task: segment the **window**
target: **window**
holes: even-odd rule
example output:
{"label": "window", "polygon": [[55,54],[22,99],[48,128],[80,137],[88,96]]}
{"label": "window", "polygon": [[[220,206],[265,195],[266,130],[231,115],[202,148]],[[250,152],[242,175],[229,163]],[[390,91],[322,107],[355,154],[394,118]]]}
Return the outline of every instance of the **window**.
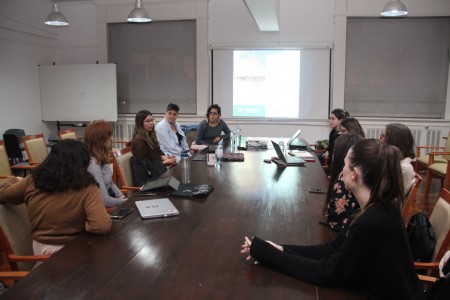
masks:
{"label": "window", "polygon": [[449,64],[448,60],[450,18],[408,18],[397,19],[375,18],[347,18],[347,27],[346,70],[345,89],[345,108],[353,116],[431,118],[444,118]]}
{"label": "window", "polygon": [[187,114],[196,114],[197,97],[196,46],[196,20],[185,20],[183,21],[169,21],[153,22],[146,24],[136,24],[120,23],[108,24],[108,61],[117,65],[118,113],[136,113],[143,108],[155,113],[164,113],[168,103],[172,102],[180,105],[180,113]]}

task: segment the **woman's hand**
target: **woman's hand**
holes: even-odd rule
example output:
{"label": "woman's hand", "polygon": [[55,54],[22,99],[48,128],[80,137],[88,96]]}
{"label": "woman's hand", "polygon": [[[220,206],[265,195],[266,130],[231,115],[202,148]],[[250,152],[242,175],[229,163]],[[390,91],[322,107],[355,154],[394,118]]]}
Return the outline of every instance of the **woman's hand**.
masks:
{"label": "woman's hand", "polygon": [[[242,248],[240,252],[243,254],[247,254],[246,260],[251,260],[252,258],[252,256],[250,254],[250,248],[252,243],[250,239],[249,238],[245,236],[244,239],[244,243],[245,244],[241,245],[241,249]],[[256,260],[252,263],[257,264],[258,262]]]}
{"label": "woman's hand", "polygon": [[219,136],[215,138],[212,143],[214,144],[218,143],[221,139],[221,137]]}

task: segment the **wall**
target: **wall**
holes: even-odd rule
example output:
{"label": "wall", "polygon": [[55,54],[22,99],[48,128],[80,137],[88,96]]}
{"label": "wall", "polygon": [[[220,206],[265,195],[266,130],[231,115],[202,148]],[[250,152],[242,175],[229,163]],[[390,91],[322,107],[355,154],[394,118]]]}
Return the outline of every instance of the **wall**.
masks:
{"label": "wall", "polygon": [[[36,112],[40,110],[38,81],[36,65],[54,63],[61,64],[106,62],[107,54],[106,23],[111,22],[123,22],[135,3],[130,0],[102,0],[61,3],[60,8],[69,20],[70,26],[66,28],[51,28],[44,25],[43,21],[51,8],[47,0],[0,0],[0,87],[2,91],[0,98],[0,132],[12,127],[19,126],[30,132],[55,130],[54,124],[42,124]],[[344,106],[345,38],[347,16],[377,16],[387,0],[280,0],[280,33],[260,32],[242,0],[144,0],[144,5],[154,20],[197,19],[198,77],[198,116],[180,118],[181,122],[188,123],[197,122],[202,119],[210,100],[210,64],[209,49],[216,47],[231,47],[235,45],[302,46],[307,47],[332,44],[333,50],[333,76],[331,108]],[[303,129],[304,137],[311,142],[328,136],[328,120],[269,122],[246,120],[237,120],[230,123],[231,128],[238,124],[243,126],[245,135],[289,136],[299,127]],[[450,0],[404,0],[412,16],[450,16]],[[450,124],[447,120],[402,120],[404,124],[423,132],[422,137],[430,130],[438,128],[448,132]],[[381,128],[387,123],[399,120],[362,118],[362,125],[369,129]],[[133,116],[120,116],[120,122],[132,122]],[[316,107],[328,111],[329,107]],[[25,8],[25,15],[18,12]],[[448,104],[446,116],[450,116]]]}
{"label": "wall", "polygon": [[40,1],[14,0],[0,0],[0,120],[0,133],[11,128],[23,128],[28,135],[42,132],[47,133],[49,129],[41,122],[40,92],[39,88],[38,65],[52,63],[54,56],[53,46],[60,33],[56,30],[46,27],[43,22],[50,9],[48,2]]}

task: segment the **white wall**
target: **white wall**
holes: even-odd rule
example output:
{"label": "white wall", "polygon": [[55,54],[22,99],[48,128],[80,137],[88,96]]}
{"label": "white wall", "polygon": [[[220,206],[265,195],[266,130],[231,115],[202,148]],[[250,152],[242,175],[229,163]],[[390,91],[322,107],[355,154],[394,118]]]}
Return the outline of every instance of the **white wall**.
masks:
{"label": "white wall", "polygon": [[40,93],[39,87],[38,64],[50,64],[54,58],[53,45],[58,36],[58,31],[47,28],[43,22],[50,9],[49,2],[20,0],[0,0],[0,129],[0,133],[11,128],[23,128],[28,135],[42,132],[47,133],[47,129],[41,120]]}
{"label": "white wall", "polygon": [[[39,132],[55,128],[54,124],[41,124],[40,119],[39,90],[36,65],[49,63],[65,64],[107,62],[107,46],[106,25],[110,22],[123,22],[135,3],[131,0],[100,0],[60,3],[60,9],[69,20],[70,26],[66,28],[51,28],[44,25],[43,21],[51,8],[47,0],[0,0],[0,105],[0,132],[13,127],[20,127],[31,133]],[[328,45],[333,46],[333,74],[331,108],[344,107],[345,49],[346,21],[347,16],[377,16],[387,0],[280,0],[280,32],[260,32],[247,8],[242,0],[144,0],[144,5],[154,20],[197,19],[198,116],[179,119],[183,122],[196,122],[202,118],[210,100],[210,64],[209,49],[239,45],[278,46],[300,45],[306,47]],[[229,124],[233,126],[238,123],[244,126],[244,135],[257,135],[288,136],[299,127],[303,129],[306,139],[311,141],[328,136],[328,120],[271,122],[237,120]],[[412,16],[450,16],[450,0],[403,0]],[[406,124],[427,131],[426,127],[450,128],[448,120],[402,120]],[[368,127],[382,127],[387,123],[399,120],[385,119],[363,119],[362,124]],[[121,120],[131,120],[130,116],[123,116]],[[328,107],[317,107],[317,109],[328,110]],[[449,104],[446,112],[450,111]]]}

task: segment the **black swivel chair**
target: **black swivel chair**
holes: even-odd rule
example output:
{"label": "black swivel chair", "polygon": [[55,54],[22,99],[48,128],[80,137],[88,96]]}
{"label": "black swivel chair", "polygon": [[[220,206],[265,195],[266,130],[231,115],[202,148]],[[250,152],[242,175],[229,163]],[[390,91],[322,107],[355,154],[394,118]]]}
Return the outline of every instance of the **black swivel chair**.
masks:
{"label": "black swivel chair", "polygon": [[23,156],[19,141],[16,135],[12,134],[8,134],[6,132],[3,136],[3,138],[10,163],[10,165],[14,165],[19,163],[23,161]]}

